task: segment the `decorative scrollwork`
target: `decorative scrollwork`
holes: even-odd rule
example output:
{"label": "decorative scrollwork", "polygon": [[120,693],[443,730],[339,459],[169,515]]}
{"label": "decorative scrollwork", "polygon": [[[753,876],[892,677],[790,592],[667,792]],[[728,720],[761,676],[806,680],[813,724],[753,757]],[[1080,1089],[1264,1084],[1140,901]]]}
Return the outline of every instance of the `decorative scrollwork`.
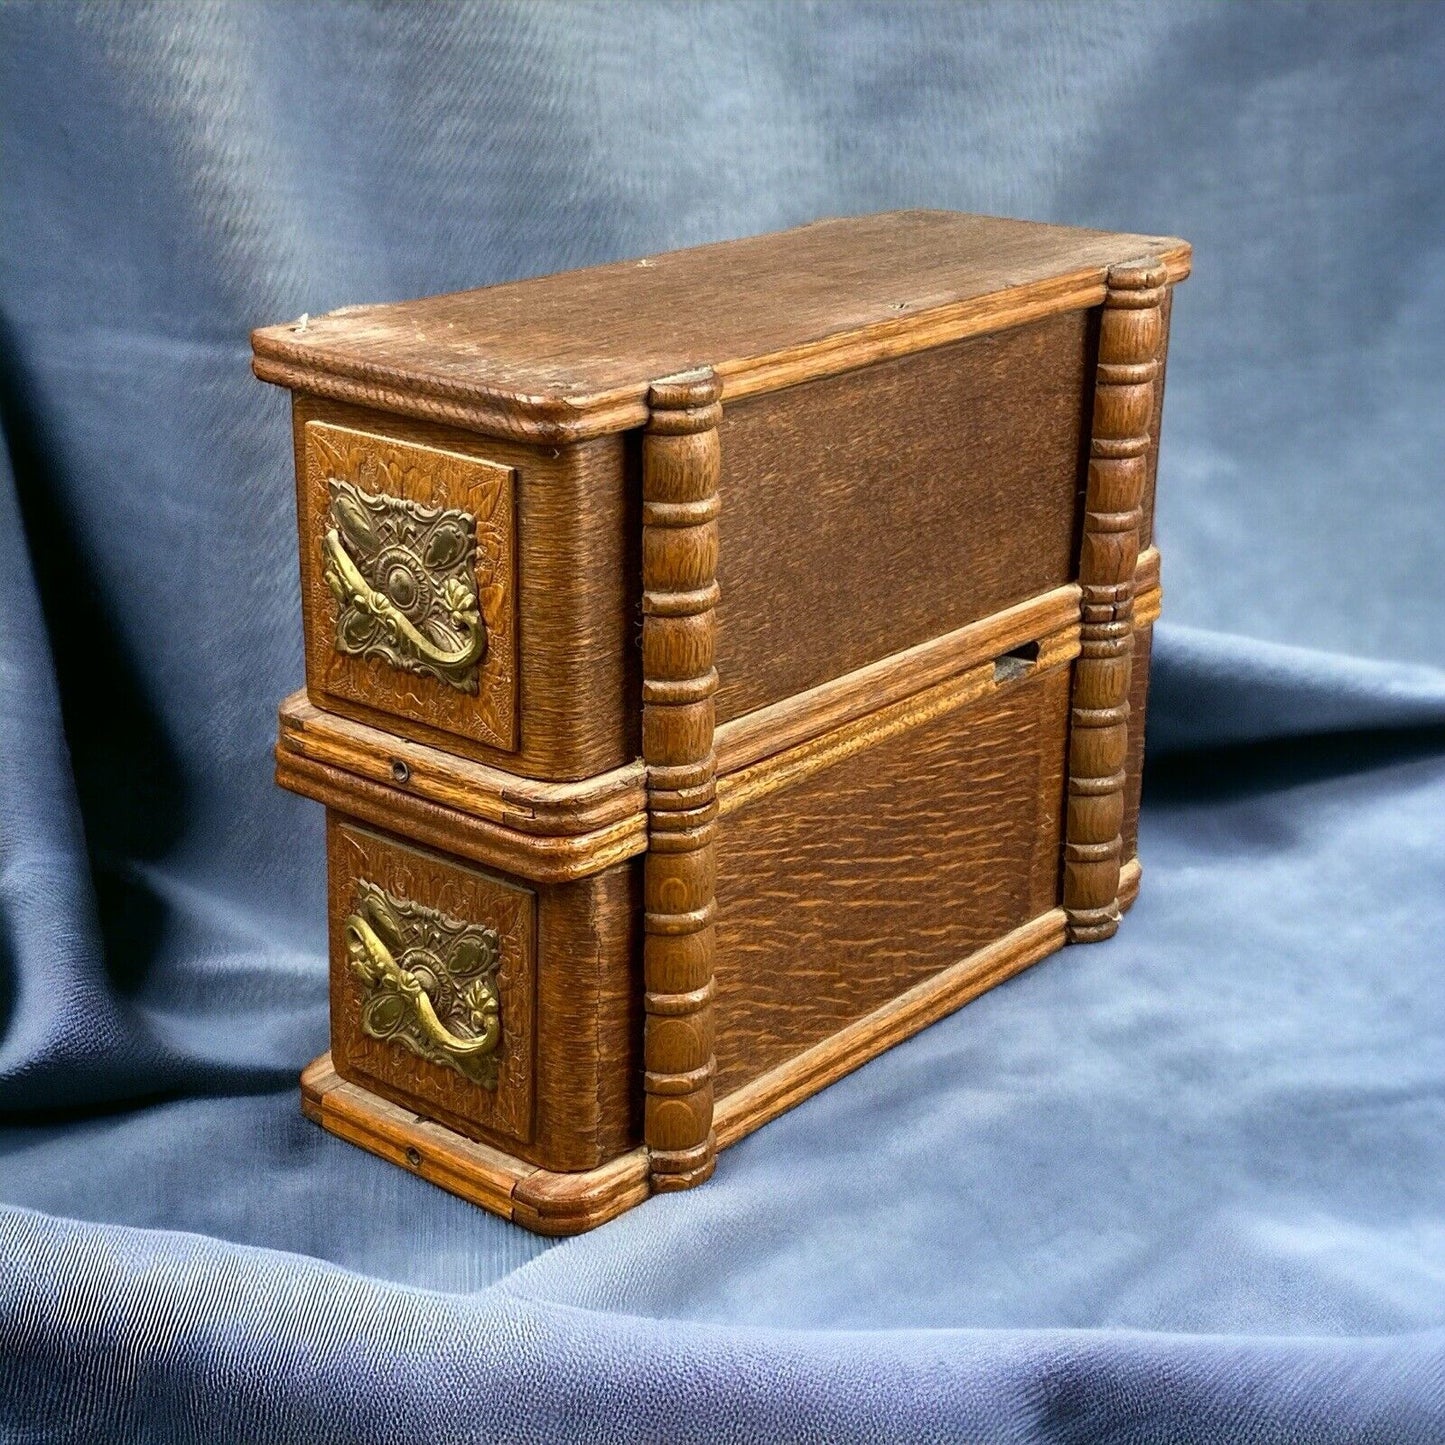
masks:
{"label": "decorative scrollwork", "polygon": [[460,921],[417,903],[394,898],[374,883],[359,879],[356,904],[345,925],[347,956],[352,971],[366,989],[361,1011],[361,1027],[370,1038],[397,1043],[423,1059],[454,1070],[486,1088],[496,1087],[498,1069],[496,1053],[501,1037],[500,1004],[496,978],[500,956],[500,936],[494,928]]}
{"label": "decorative scrollwork", "polygon": [[435,508],[364,489],[345,479],[328,478],[330,505],[324,538],[325,578],[338,603],[336,649],[344,654],[381,657],[393,666],[437,678],[462,691],[474,694],[479,690],[479,663],[486,651],[487,631],[480,611],[476,581],[476,521],[461,509]]}

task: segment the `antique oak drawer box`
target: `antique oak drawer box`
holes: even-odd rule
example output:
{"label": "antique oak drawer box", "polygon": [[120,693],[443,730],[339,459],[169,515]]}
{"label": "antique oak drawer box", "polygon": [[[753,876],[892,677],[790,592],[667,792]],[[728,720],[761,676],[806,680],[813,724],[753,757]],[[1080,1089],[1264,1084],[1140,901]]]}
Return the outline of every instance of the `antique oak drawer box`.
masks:
{"label": "antique oak drawer box", "polygon": [[1150,631],[1160,598],[1151,508],[1172,286],[1189,273],[1184,242],[936,212],[870,216],[417,302],[351,308],[254,333],[256,374],[292,391],[307,686],[282,706],[277,780],[328,808],[333,1048],[303,1075],[303,1107],[330,1130],[531,1228],[562,1234],[596,1225],[657,1191],[702,1183],[723,1146],[1063,943],[1108,938],[1138,886],[1135,839]]}

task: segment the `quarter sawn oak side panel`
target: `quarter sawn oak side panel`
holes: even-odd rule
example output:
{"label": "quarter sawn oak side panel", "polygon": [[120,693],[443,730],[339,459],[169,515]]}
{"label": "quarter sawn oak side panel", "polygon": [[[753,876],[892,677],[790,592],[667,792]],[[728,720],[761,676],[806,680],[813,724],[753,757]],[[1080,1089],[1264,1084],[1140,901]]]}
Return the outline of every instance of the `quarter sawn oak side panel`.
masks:
{"label": "quarter sawn oak side panel", "polygon": [[1089,313],[1076,312],[723,407],[717,667],[719,722],[727,721],[1071,581],[1094,323]]}
{"label": "quarter sawn oak side panel", "polygon": [[718,841],[717,1090],[722,1096],[887,1002],[901,992],[1056,905],[1069,675],[1062,666],[842,760],[805,781],[744,804],[720,820]]}

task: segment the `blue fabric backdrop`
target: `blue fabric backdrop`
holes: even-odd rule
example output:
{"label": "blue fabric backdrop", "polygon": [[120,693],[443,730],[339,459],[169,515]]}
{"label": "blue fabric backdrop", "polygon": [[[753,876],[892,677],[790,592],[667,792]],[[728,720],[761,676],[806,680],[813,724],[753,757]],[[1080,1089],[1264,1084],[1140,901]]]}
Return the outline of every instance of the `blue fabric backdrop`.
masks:
{"label": "blue fabric backdrop", "polygon": [[[0,1430],[7,1439],[1421,1441],[1445,1437],[1445,405],[1445,6],[1133,4],[270,5],[262,3],[0,8],[4,475],[0,548]],[[591,1236],[552,1247],[325,1136],[298,1116],[294,1075],[326,1042],[321,813],[270,784],[275,702],[301,678],[286,399],[249,379],[247,329],[308,311],[453,289],[851,212],[907,205],[954,207],[1189,237],[1197,270],[1178,296],[1159,489],[1168,621],[1158,629],[1141,901],[1118,939],[1033,969],[735,1147],[707,1189],[658,1199]]]}

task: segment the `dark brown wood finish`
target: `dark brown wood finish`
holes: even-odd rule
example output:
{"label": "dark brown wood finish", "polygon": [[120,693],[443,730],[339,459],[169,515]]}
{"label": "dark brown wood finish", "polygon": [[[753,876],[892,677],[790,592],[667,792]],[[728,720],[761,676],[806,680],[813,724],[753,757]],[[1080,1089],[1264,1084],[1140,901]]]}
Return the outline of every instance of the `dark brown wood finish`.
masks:
{"label": "dark brown wood finish", "polygon": [[713,971],[715,940],[716,757],[713,751],[717,673],[713,665],[718,552],[719,384],[713,372],[701,371],[659,381],[650,389],[651,417],[643,443],[643,749],[648,781],[649,844],[644,873],[645,1100],[644,1134],[655,1190],[676,1190],[699,1184],[713,1172],[717,1150],[713,1127]]}
{"label": "dark brown wood finish", "polygon": [[[636,1071],[639,1065],[640,981],[633,959],[640,884],[636,865],[624,865],[578,883],[533,889],[520,880],[481,872],[330,812],[328,818],[331,939],[332,1057],[338,1075],[456,1131],[553,1170],[592,1169],[630,1146],[638,1133]],[[500,1079],[491,1090],[390,1043],[367,1038],[360,1025],[362,991],[347,962],[345,928],[362,877],[395,897],[502,931]]]}
{"label": "dark brown wood finish", "polygon": [[1129,694],[1135,626],[1134,603],[1143,501],[1152,452],[1151,435],[1162,333],[1161,307],[1168,271],[1156,257],[1112,268],[1101,321],[1079,577],[1082,594],[1081,651],[1074,669],[1063,897],[1071,942],[1099,942],[1117,931],[1126,767],[1129,742]]}
{"label": "dark brown wood finish", "polygon": [[1098,305],[1108,266],[1148,253],[1164,259],[1172,281],[1188,275],[1189,246],[1175,238],[1132,236],[940,211],[907,211],[820,221],[793,230],[473,291],[383,306],[359,306],[254,333],[255,369],[260,377],[294,389],[502,435],[552,443],[643,426],[651,381],[701,366],[715,367],[731,400],[1054,314]]}
{"label": "dark brown wood finish", "polygon": [[[925,211],[851,220],[460,295],[347,311],[255,334],[256,373],[294,390],[308,691],[282,707],[277,780],[329,807],[334,1048],[304,1075],[303,1108],[329,1130],[535,1231],[561,1234],[591,1228],[659,1191],[707,1179],[718,1151],[859,1064],[1063,945],[1108,937],[1138,891],[1137,824],[1150,639],[1160,600],[1152,510],[1172,289],[1190,267],[1185,243]],[[331,550],[349,592],[335,599],[322,576],[322,539],[335,485],[307,464],[307,423],[329,425],[334,464],[362,492],[384,479],[404,499],[463,510],[506,476],[513,530],[479,501],[477,599],[498,644],[488,660],[404,657],[337,655],[334,607],[386,614]],[[362,1030],[360,988],[377,1019],[375,957],[350,917],[364,879],[456,920],[442,940],[487,923],[502,933],[499,1074],[452,1035],[401,1047]],[[486,1015],[444,979],[436,1009],[471,1039]],[[442,578],[420,584],[452,599],[434,627],[465,637],[467,620]],[[476,689],[447,686],[475,663]]]}
{"label": "dark brown wood finish", "polygon": [[723,463],[718,637],[719,719],[726,721],[1069,582],[1075,574],[1075,507],[1092,380],[1093,326],[1087,313],[1072,313],[725,407],[721,432]]}
{"label": "dark brown wood finish", "polygon": [[[580,779],[626,764],[639,755],[639,675],[633,628],[639,590],[635,545],[627,539],[635,521],[623,438],[610,436],[578,446],[537,448],[347,407],[302,395],[294,406],[302,593],[309,696],[317,706],[520,774],[543,779]],[[516,472],[517,746],[501,747],[459,730],[475,702],[438,681],[397,671],[381,660],[338,659],[327,622],[337,607],[322,571],[326,486],[308,473],[305,426],[313,420],[488,461]]]}
{"label": "dark brown wood finish", "polygon": [[1149,428],[1150,445],[1142,497],[1139,535],[1141,548],[1152,548],[1154,540],[1154,512],[1157,472],[1163,416],[1168,347],[1173,301],[1173,287],[1169,286],[1164,288],[1160,304],[1160,339],[1157,353],[1158,371],[1154,389],[1154,408]]}
{"label": "dark brown wood finish", "polygon": [[1059,667],[1008,687],[975,707],[952,711],[723,815],[718,839],[717,1090],[725,1095],[994,939],[1056,906],[1069,684],[1068,667]]}

